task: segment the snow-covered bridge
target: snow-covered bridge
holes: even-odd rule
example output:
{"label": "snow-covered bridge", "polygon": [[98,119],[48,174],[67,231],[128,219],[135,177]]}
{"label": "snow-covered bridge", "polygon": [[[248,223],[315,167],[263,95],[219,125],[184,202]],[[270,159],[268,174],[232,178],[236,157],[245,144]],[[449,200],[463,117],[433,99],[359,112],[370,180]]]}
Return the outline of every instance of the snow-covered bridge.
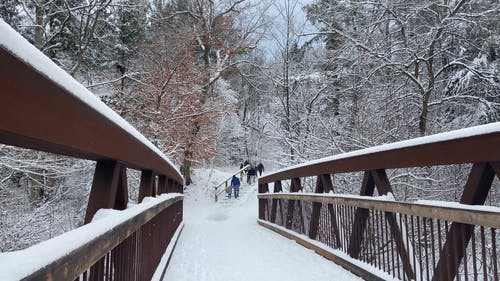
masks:
{"label": "snow-covered bridge", "polygon": [[[371,280],[499,280],[498,257],[500,208],[483,206],[496,176],[500,178],[500,123],[496,123],[357,151],[319,160],[279,171],[260,178],[257,186],[242,185],[244,196],[237,201],[214,204],[197,195],[193,187],[184,201],[183,178],[171,162],[141,134],[16,33],[2,22],[0,26],[0,142],[7,144],[97,161],[95,173],[83,226],[24,250],[0,254],[0,280],[283,280],[357,280],[361,278]],[[418,167],[457,165],[468,164],[471,168],[458,203],[395,201],[388,171]],[[336,174],[353,173],[353,180],[359,179],[359,196],[334,194],[335,189],[344,183],[334,183]],[[141,170],[138,205],[128,204],[127,169]]]}

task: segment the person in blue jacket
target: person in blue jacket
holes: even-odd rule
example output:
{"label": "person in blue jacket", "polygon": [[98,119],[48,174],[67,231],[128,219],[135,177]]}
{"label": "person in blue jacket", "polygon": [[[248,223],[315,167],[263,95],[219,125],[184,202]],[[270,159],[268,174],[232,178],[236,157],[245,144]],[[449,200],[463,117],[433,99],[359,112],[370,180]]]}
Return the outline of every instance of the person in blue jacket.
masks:
{"label": "person in blue jacket", "polygon": [[231,182],[231,184],[233,188],[234,192],[234,196],[235,198],[239,198],[239,193],[240,181],[236,175],[233,175]]}

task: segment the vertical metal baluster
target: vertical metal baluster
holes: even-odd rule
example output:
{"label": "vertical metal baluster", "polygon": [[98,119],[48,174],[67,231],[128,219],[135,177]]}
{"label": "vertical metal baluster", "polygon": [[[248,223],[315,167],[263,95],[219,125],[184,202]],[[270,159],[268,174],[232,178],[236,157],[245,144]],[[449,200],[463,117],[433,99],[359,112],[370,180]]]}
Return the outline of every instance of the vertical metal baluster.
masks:
{"label": "vertical metal baluster", "polygon": [[379,269],[383,270],[384,266],[385,267],[384,263],[383,246],[383,230],[381,225],[381,221],[384,219],[381,216],[381,212],[379,211],[377,211],[377,222],[378,234],[377,238],[378,243],[379,263]]}
{"label": "vertical metal baluster", "polygon": [[135,265],[135,261],[133,255],[132,249],[133,239],[135,239],[135,231],[128,239],[126,247],[125,262],[127,265],[126,269],[124,272],[129,280],[135,280],[134,278],[133,269]]}
{"label": "vertical metal baluster", "polygon": [[128,264],[131,265],[128,270],[128,271],[133,278],[131,278],[132,281],[136,280],[135,273],[136,259],[135,255],[136,255],[134,246],[136,234],[137,231],[135,231],[132,235],[128,245],[128,254],[127,252],[128,258]]}
{"label": "vertical metal baluster", "polygon": [[315,240],[320,242],[326,245],[328,245],[326,242],[326,241],[322,234],[322,230],[325,226],[323,220],[324,219],[322,215],[322,205],[320,205],[320,211],[318,217],[317,234],[315,238]]}
{"label": "vertical metal baluster", "polygon": [[471,256],[473,263],[473,269],[474,281],[477,281],[478,276],[476,258],[476,249],[475,228],[473,229],[472,240],[472,258]]}
{"label": "vertical metal baluster", "polygon": [[364,245],[365,251],[364,259],[366,263],[369,263],[370,259],[370,239],[371,239],[370,235],[371,233],[370,226],[369,221],[370,223],[370,215],[371,217],[370,211],[371,210],[367,209],[367,214],[368,218],[367,219],[365,228],[363,233],[362,234],[362,240],[364,241]]}
{"label": "vertical metal baluster", "polygon": [[332,248],[334,248],[334,244],[333,246],[332,243],[331,236],[333,232],[332,231],[330,221],[332,219],[329,219],[326,203],[322,203],[321,211],[322,211],[323,228],[325,240],[327,245]]}
{"label": "vertical metal baluster", "polygon": [[383,221],[384,232],[383,232],[385,240],[384,244],[387,250],[385,252],[387,256],[386,262],[387,268],[385,271],[390,275],[391,274],[390,265],[390,257],[389,240],[388,231],[389,233],[387,222],[387,214],[388,213],[384,212],[382,213],[383,217],[382,221]]}
{"label": "vertical metal baluster", "polygon": [[323,244],[324,242],[329,247],[333,248],[331,244],[330,246],[330,229],[328,226],[328,221],[326,220],[325,213],[325,203],[321,203],[320,219],[320,226],[317,233],[322,235],[317,237],[323,237],[320,239],[324,240]]}
{"label": "vertical metal baluster", "polygon": [[356,237],[353,237],[352,232],[353,234],[353,225],[352,210],[351,206],[347,206],[347,213],[348,223],[347,221],[348,229],[348,236],[346,237],[351,237],[355,240],[354,241],[350,241],[350,243],[356,243]]}
{"label": "vertical metal baluster", "polygon": [[[281,213],[282,220],[281,221],[281,226],[285,226],[286,224],[286,215],[288,211],[288,204],[284,204],[288,202],[288,200],[282,199],[281,200],[280,198],[281,202],[281,208],[280,208],[282,212]],[[285,206],[285,210],[282,209],[284,209],[283,206]]]}
{"label": "vertical metal baluster", "polygon": [[104,280],[105,276],[105,272],[106,262],[105,257],[107,256],[103,256],[99,262],[99,272],[97,281],[98,280]]}
{"label": "vertical metal baluster", "polygon": [[324,244],[329,246],[327,242],[326,243],[326,238],[322,233],[324,232],[322,231],[325,227],[325,226],[323,214],[323,209],[322,202],[321,204],[318,220],[318,225],[317,234],[315,240],[316,240]]}
{"label": "vertical metal baluster", "polygon": [[[447,262],[446,263],[446,270],[447,274],[449,274],[451,267],[451,258],[446,259]],[[444,232],[445,234],[449,232],[450,228],[449,227],[448,221],[444,221],[445,225],[445,232]]]}
{"label": "vertical metal baluster", "polygon": [[367,260],[368,264],[372,264],[373,250],[372,246],[373,232],[372,224],[371,224],[373,220],[373,211],[371,210],[369,210],[369,216],[367,224],[367,232],[366,230],[367,235],[366,237],[368,254],[367,255]]}
{"label": "vertical metal baluster", "polygon": [[130,264],[126,263],[127,247],[128,241],[130,238],[130,236],[122,242],[122,245],[120,251],[120,256],[119,260],[120,266],[118,271],[118,275],[116,280],[128,280],[128,279],[130,275],[127,274],[126,269],[130,267]]}
{"label": "vertical metal baluster", "polygon": [[[111,281],[114,280],[115,270],[115,265],[114,267],[115,261],[115,255],[113,249],[110,253],[110,279]],[[118,245],[114,248],[116,249],[119,245]]]}
{"label": "vertical metal baluster", "polygon": [[394,267],[391,268],[391,264],[393,264],[392,239],[392,234],[390,238],[389,234],[390,232],[388,224],[388,215],[392,215],[384,211],[384,217],[385,233],[387,249],[387,271],[390,275],[392,271],[393,278],[394,276]]}
{"label": "vertical metal baluster", "polygon": [[347,252],[347,248],[349,244],[349,229],[348,218],[347,205],[345,205],[343,206],[344,224],[344,231],[345,247],[344,252]]}
{"label": "vertical metal baluster", "polygon": [[[395,257],[394,252],[395,248],[394,243],[394,236],[393,238],[391,234],[391,240],[390,238],[391,244],[391,251],[392,267],[393,277],[396,277]],[[391,214],[391,216],[396,216],[396,214]],[[396,219],[395,217],[395,224],[397,227]]]}
{"label": "vertical metal baluster", "polygon": [[372,215],[370,210],[368,209],[367,208],[367,213],[368,217],[366,223],[366,225],[363,236],[364,236],[363,240],[365,245],[365,262],[369,264],[371,260],[371,234],[370,223],[371,217]]}
{"label": "vertical metal baluster", "polygon": [[435,235],[434,226],[435,220],[429,218],[430,222],[430,232],[431,236],[430,241],[431,245],[432,265],[430,269],[432,276],[434,273],[434,269],[436,265],[435,261],[436,255],[435,244]]}
{"label": "vertical metal baluster", "polygon": [[460,237],[461,236],[463,252],[463,256],[464,274],[464,280],[467,281],[468,281],[468,275],[467,256],[467,247],[465,232],[465,228],[462,228]]}
{"label": "vertical metal baluster", "polygon": [[355,238],[352,234],[354,229],[353,228],[354,223],[352,211],[352,207],[350,206],[347,207],[348,215],[348,222],[349,228],[348,226],[349,231],[348,233],[348,237],[353,237],[355,244],[356,239]]}
{"label": "vertical metal baluster", "polygon": [[334,246],[332,243],[331,234],[332,236],[333,231],[331,227],[331,223],[330,222],[331,218],[329,218],[327,209],[326,204],[327,203],[322,203],[322,208],[321,206],[323,224],[324,224],[322,229],[324,234],[324,238],[326,242],[329,247],[334,248]]}
{"label": "vertical metal baluster", "polygon": [[[334,238],[336,234],[341,235],[342,227],[342,223],[340,215],[340,209],[339,205],[334,205],[333,207],[335,211],[335,215],[332,219],[328,213],[328,217],[330,221],[332,229],[332,237],[331,235],[332,243],[337,246],[335,246],[336,249],[340,249],[341,251],[342,246],[342,242],[339,236],[339,239]],[[337,225],[337,232],[334,232],[333,225]],[[334,219],[336,220],[335,224],[334,223]]]}
{"label": "vertical metal baluster", "polygon": [[376,210],[373,211],[375,218],[374,224],[375,234],[373,242],[373,246],[375,250],[375,259],[377,264],[377,268],[379,268],[380,269],[382,265],[380,261],[381,260],[380,255],[380,249],[379,245],[380,233],[379,225],[378,223],[380,219],[378,215],[378,211]]}
{"label": "vertical metal baluster", "polygon": [[[456,271],[455,280],[457,281],[461,281],[460,269],[460,265],[459,264]],[[453,257],[454,263],[454,264],[457,263],[457,258],[458,258],[456,254],[455,253]]]}
{"label": "vertical metal baluster", "polygon": [[[333,219],[336,219],[338,223],[337,222],[338,230],[338,235],[341,235],[342,227],[340,212],[340,208],[337,206],[335,206],[335,216]],[[342,244],[342,240],[341,242],[339,236],[339,240],[336,240],[334,236],[333,237],[334,232],[332,235],[332,240],[336,246],[335,248],[341,250]],[[330,219],[332,225],[333,227],[333,223],[331,216],[328,216]],[[340,241],[340,242],[341,243],[337,245],[336,241]]]}
{"label": "vertical metal baluster", "polygon": [[327,230],[327,224],[325,220],[323,209],[323,203],[321,203],[320,211],[319,215],[318,226],[318,232],[316,240],[317,240],[326,245],[330,247],[331,247],[328,242],[328,234],[324,231]]}
{"label": "vertical metal baluster", "polygon": [[103,273],[103,280],[107,281],[108,279],[109,281],[109,257],[107,252],[103,258],[104,262],[103,267],[104,272]]}
{"label": "vertical metal baluster", "polygon": [[378,241],[378,230],[378,217],[377,210],[373,210],[373,224],[374,230],[373,241],[374,255],[374,259],[375,267],[380,268],[379,256]]}
{"label": "vertical metal baluster", "polygon": [[[332,221],[332,219],[336,219],[334,218],[332,218],[329,212],[328,208],[328,204],[324,203],[322,204],[324,205],[322,208],[325,218],[326,228],[327,226],[326,230],[328,245],[333,248],[335,248],[339,245],[335,245],[333,237],[334,233]],[[335,212],[336,215],[339,215],[337,214],[339,213]]]}
{"label": "vertical metal baluster", "polygon": [[[461,279],[460,271],[460,267],[458,253],[454,253],[459,251],[455,251],[453,254],[453,265],[458,264],[458,266],[456,272],[456,277],[455,277],[457,281],[460,281]],[[456,238],[459,239],[461,238]],[[458,247],[458,242],[457,245]]]}
{"label": "vertical metal baluster", "polygon": [[134,244],[135,252],[135,280],[140,280],[140,276],[142,267],[142,258],[141,243],[140,236],[143,231],[142,227],[141,229],[140,227],[136,233],[136,236]]}
{"label": "vertical metal baluster", "polygon": [[384,239],[386,231],[384,228],[384,224],[385,220],[384,216],[382,212],[380,212],[380,219],[381,237],[381,243],[382,261],[383,271],[386,272],[386,268],[385,253],[384,249],[385,247],[385,243]]}
{"label": "vertical metal baluster", "polygon": [[325,223],[325,230],[326,238],[330,247],[335,249],[335,245],[333,243],[332,234],[333,236],[332,219],[328,210],[328,205],[325,203],[323,203],[324,207],[323,205],[321,209],[323,212],[323,220]]}
{"label": "vertical metal baluster", "polygon": [[422,261],[423,263],[422,254],[422,245],[420,241],[421,239],[421,234],[420,217],[418,216],[416,217],[417,223],[417,227],[418,253],[418,258],[420,262],[420,280],[423,281],[423,275]]}
{"label": "vertical metal baluster", "polygon": [[417,264],[416,260],[417,252],[416,254],[417,248],[417,242],[415,239],[414,219],[414,216],[412,215],[410,216],[411,228],[412,239],[413,251],[413,260],[414,266],[415,278],[417,278],[417,272],[418,274],[417,268]]}
{"label": "vertical metal baluster", "polygon": [[[438,231],[437,229],[438,237],[438,249],[439,255],[438,255],[440,258],[442,251],[442,243],[441,226],[441,220],[438,219],[437,221],[437,225]],[[434,274],[440,274],[439,272],[435,272]]]}
{"label": "vertical metal baluster", "polygon": [[426,266],[425,272],[426,270],[426,276],[427,280],[430,280],[429,273],[429,267],[430,269],[429,262],[429,256],[428,245],[427,226],[427,220],[424,216],[423,221],[423,233],[425,245],[424,243],[425,258]]}
{"label": "vertical metal baluster", "polygon": [[[399,279],[401,279],[400,268],[400,258],[399,252],[396,256],[396,260],[397,264],[396,263],[397,269],[398,280]],[[403,228],[402,219],[402,215],[400,214],[397,215],[399,223],[399,227],[401,231],[402,236],[403,234],[402,230]],[[403,241],[402,243],[404,243]],[[406,246],[405,248],[407,248]]]}
{"label": "vertical metal baluster", "polygon": [[492,228],[491,229],[492,248],[492,259],[493,267],[494,281],[499,281],[499,274],[497,261],[497,257],[496,238],[496,229]]}
{"label": "vertical metal baluster", "polygon": [[123,273],[124,269],[126,266],[124,262],[124,247],[126,244],[128,239],[127,237],[119,246],[119,251],[118,251],[116,256],[117,258],[118,267],[116,270],[115,280],[123,280],[124,278],[124,274]]}
{"label": "vertical metal baluster", "polygon": [[485,243],[486,244],[485,240],[485,235],[484,226],[482,226],[480,227],[481,245],[482,255],[482,259],[483,275],[484,281],[487,281],[488,278],[487,273],[486,253]]}
{"label": "vertical metal baluster", "polygon": [[338,208],[339,222],[339,231],[342,237],[341,238],[342,243],[341,248],[344,253],[346,252],[346,244],[345,237],[346,235],[344,231],[345,231],[344,222],[344,218],[343,205],[339,205]]}
{"label": "vertical metal baluster", "polygon": [[[413,256],[415,256],[411,253],[410,252],[410,248],[413,249],[413,247],[410,247],[409,235],[408,230],[409,230],[408,225],[408,219],[406,214],[404,214],[404,222],[406,237],[406,248],[408,249],[408,253],[412,255]],[[403,281],[406,281],[406,273],[403,269]],[[413,269],[413,272],[415,272],[415,269]],[[413,266],[414,267],[415,267],[414,263]],[[413,250],[412,251],[413,253]]]}
{"label": "vertical metal baluster", "polygon": [[328,208],[328,204],[324,203],[322,204],[325,206],[322,206],[323,213],[324,215],[324,219],[326,226],[325,232],[327,236],[328,245],[333,248],[336,248],[336,245],[334,243],[333,236],[334,232],[332,226],[332,219],[336,219],[334,218],[332,218],[329,212]]}
{"label": "vertical metal baluster", "polygon": [[286,199],[279,199],[281,203],[280,207],[281,213],[281,226],[286,226],[286,222],[288,210],[288,200]]}
{"label": "vertical metal baluster", "polygon": [[375,252],[376,256],[375,257],[377,265],[377,268],[381,269],[382,264],[381,263],[381,256],[380,243],[380,235],[381,231],[380,230],[379,219],[379,214],[378,210],[375,209],[374,212],[374,224],[375,228],[374,243]]}
{"label": "vertical metal baluster", "polygon": [[[115,260],[115,256],[113,252],[113,249],[110,253],[110,279],[111,281],[114,280],[115,270],[115,265],[114,267]],[[118,245],[114,248],[116,249],[116,248]]]}
{"label": "vertical metal baluster", "polygon": [[344,246],[345,244],[343,230],[343,219],[342,206],[338,204],[337,209],[336,215],[338,218],[338,228],[339,235],[342,237],[339,237],[340,242],[339,249],[340,250],[344,252]]}
{"label": "vertical metal baluster", "polygon": [[[359,260],[364,261],[365,261],[366,248],[365,247],[363,241],[363,234],[361,228],[358,228],[357,231],[356,235],[355,233],[356,239],[359,241],[357,242],[360,246],[360,251]],[[356,212],[356,210],[354,207],[353,209],[353,214],[357,213]]]}

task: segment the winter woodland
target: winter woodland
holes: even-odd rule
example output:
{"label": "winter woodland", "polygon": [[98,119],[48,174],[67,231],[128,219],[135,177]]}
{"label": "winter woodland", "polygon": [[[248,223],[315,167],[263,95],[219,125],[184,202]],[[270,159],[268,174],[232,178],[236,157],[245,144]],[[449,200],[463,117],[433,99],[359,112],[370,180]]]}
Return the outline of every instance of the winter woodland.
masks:
{"label": "winter woodland", "polygon": [[[191,175],[200,167],[234,167],[235,171],[244,160],[263,161],[267,170],[386,143],[483,124],[500,121],[500,2],[493,0],[391,0],[359,1],[313,0],[304,4],[298,0],[25,0],[1,0],[0,17],[140,131],[178,165],[188,185],[192,182]],[[90,162],[0,145],[0,252],[18,250],[79,226],[83,221],[94,165]],[[428,199],[450,201],[458,201],[470,166],[461,165],[448,168],[421,168],[387,171],[398,200]],[[334,185],[337,193],[359,193],[359,174],[336,175]],[[496,179],[486,204],[500,206],[500,190]],[[140,174],[129,172],[130,187],[137,186]],[[131,198],[137,198],[137,190],[132,190]]]}

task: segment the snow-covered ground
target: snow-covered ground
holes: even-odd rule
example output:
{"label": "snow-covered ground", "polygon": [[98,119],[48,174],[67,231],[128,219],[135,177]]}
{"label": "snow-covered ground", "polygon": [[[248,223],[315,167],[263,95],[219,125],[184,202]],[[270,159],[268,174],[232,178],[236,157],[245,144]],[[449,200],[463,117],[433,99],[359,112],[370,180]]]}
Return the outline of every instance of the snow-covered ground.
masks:
{"label": "snow-covered ground", "polygon": [[250,186],[243,182],[241,188],[242,195],[240,199],[223,200],[215,205],[213,198],[208,196],[210,188],[231,175],[231,174],[214,170],[210,175],[210,170],[197,170],[194,178],[195,184],[191,185],[186,192],[184,204],[184,228],[181,234],[168,268],[164,280],[223,281],[286,280],[291,281],[316,280],[362,280],[339,266],[294,242],[279,235],[257,224],[257,215],[258,211],[256,194],[257,184]]}

